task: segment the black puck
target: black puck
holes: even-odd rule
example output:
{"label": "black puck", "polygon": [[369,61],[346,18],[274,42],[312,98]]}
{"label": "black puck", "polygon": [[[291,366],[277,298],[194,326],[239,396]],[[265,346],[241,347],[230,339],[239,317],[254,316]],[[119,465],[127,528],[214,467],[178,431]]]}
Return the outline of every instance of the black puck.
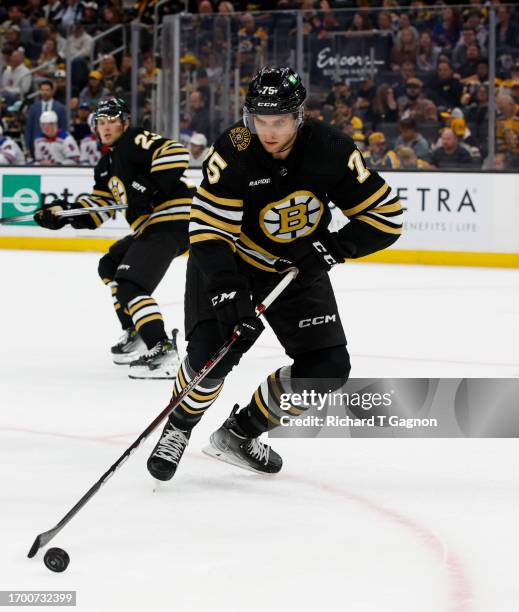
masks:
{"label": "black puck", "polygon": [[44,556],[44,562],[46,567],[52,571],[57,572],[62,572],[66,570],[69,564],[70,560],[68,553],[64,550],[60,548],[55,547],[47,550]]}

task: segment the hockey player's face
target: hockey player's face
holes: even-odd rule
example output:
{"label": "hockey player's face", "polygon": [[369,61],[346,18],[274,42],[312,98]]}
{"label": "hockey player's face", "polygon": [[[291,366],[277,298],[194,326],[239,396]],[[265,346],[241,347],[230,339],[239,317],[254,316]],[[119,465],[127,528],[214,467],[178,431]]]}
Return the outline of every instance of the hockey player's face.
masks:
{"label": "hockey player's face", "polygon": [[96,128],[100,139],[103,145],[111,146],[120,138],[125,129],[127,122],[123,123],[119,117],[101,117],[97,120],[97,124]]}
{"label": "hockey player's face", "polygon": [[274,115],[270,116],[256,115],[254,121],[257,135],[262,145],[268,153],[274,154],[286,150],[295,139],[297,132],[297,119],[290,113],[285,115]]}
{"label": "hockey player's face", "polygon": [[41,126],[42,131],[44,135],[50,138],[54,138],[56,135],[58,131],[58,125],[55,123],[42,123]]}

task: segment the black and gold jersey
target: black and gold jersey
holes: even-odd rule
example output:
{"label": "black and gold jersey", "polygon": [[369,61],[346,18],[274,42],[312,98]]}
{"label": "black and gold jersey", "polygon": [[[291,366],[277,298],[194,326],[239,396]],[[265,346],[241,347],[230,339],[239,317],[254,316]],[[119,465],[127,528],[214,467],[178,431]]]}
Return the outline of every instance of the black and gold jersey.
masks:
{"label": "black and gold jersey", "polygon": [[310,239],[327,228],[331,215],[328,204],[332,201],[350,221],[337,234],[349,258],[357,258],[387,247],[397,239],[401,232],[402,207],[397,197],[391,194],[391,188],[377,172],[367,167],[361,153],[349,137],[317,121],[307,121],[301,129],[292,150],[285,160],[276,160],[264,150],[257,137],[241,124],[234,125],[220,136],[210,151],[203,166],[203,180],[193,200],[189,228],[191,253],[203,259],[203,270],[210,275],[237,271],[236,262],[232,263],[236,256],[254,268],[270,272],[274,271],[273,261],[280,256],[289,257],[294,244]]}
{"label": "black and gold jersey", "polygon": [[114,147],[101,158],[94,170],[95,185],[90,195],[82,197],[78,204],[84,207],[98,207],[99,211],[83,217],[77,217],[74,225],[94,229],[115,215],[113,211],[103,212],[102,207],[121,203],[128,205],[125,215],[135,234],[139,235],[149,227],[160,223],[175,222],[177,231],[187,231],[187,225],[194,188],[189,187],[183,176],[189,164],[189,152],[182,144],[140,128],[128,128]]}

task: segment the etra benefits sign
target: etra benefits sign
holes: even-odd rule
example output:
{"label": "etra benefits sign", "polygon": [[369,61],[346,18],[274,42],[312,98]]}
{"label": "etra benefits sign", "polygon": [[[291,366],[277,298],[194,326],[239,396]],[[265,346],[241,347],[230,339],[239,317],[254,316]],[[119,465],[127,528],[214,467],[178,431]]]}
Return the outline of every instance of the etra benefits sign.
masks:
{"label": "etra benefits sign", "polygon": [[[4,217],[21,215],[26,214],[32,214],[41,206],[41,175],[35,175],[19,174],[9,175],[7,174],[2,176],[1,207],[1,212],[0,216]],[[37,225],[33,220],[17,223],[20,225]]]}

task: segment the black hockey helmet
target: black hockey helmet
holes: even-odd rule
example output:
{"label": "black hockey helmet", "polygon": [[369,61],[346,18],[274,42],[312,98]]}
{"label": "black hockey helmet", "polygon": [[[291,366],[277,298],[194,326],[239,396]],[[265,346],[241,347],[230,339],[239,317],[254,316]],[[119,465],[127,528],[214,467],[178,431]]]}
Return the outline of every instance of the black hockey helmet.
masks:
{"label": "black hockey helmet", "polygon": [[289,67],[264,67],[254,76],[249,85],[245,100],[243,112],[245,125],[254,132],[253,123],[250,119],[250,115],[272,115],[293,113],[298,115],[301,124],[303,117],[303,105],[306,98],[306,90],[299,75]]}
{"label": "black hockey helmet", "polygon": [[120,118],[123,122],[130,116],[130,111],[124,99],[119,97],[115,98],[111,98],[102,100],[98,103],[93,115],[92,122],[95,129],[98,119],[103,117],[110,118]]}

